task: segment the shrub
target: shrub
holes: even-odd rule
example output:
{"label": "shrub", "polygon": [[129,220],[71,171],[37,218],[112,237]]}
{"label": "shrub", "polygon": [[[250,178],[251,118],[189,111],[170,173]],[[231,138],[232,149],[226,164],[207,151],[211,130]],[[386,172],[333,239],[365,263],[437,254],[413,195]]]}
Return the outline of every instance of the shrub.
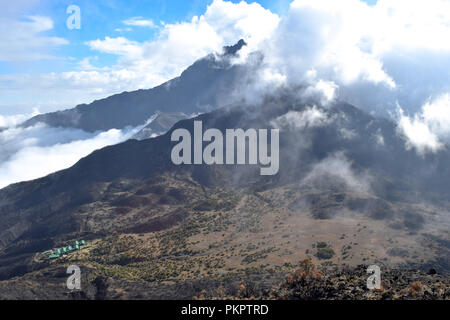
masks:
{"label": "shrub", "polygon": [[316,256],[320,259],[329,259],[333,257],[334,255],[334,250],[331,248],[318,248]]}
{"label": "shrub", "polygon": [[324,248],[328,247],[328,244],[325,242],[318,242],[316,246],[318,248]]}
{"label": "shrub", "polygon": [[409,294],[414,297],[421,292],[422,292],[423,286],[421,282],[419,281],[417,281],[412,283],[410,288],[409,289]]}
{"label": "shrub", "polygon": [[212,211],[217,209],[218,205],[218,201],[215,199],[210,199],[202,201],[201,202],[197,204],[194,208],[194,210],[199,211]]}

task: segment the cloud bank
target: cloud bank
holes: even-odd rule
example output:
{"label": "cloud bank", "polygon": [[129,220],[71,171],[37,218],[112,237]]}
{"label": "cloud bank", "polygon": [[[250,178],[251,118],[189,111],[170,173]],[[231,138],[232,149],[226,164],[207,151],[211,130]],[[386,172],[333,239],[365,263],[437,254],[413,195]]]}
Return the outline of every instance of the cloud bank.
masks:
{"label": "cloud bank", "polygon": [[60,170],[70,167],[83,157],[87,156],[95,150],[125,141],[141,130],[144,126],[149,124],[153,117],[146,124],[136,127],[128,127],[121,130],[113,129],[103,132],[90,133],[77,129],[54,128],[39,124],[29,128],[11,127],[0,132],[0,189],[12,183],[39,178],[54,172]]}
{"label": "cloud bank", "polygon": [[[242,38],[249,44],[244,55],[256,50],[263,52],[265,57],[264,68],[257,74],[267,85],[260,84],[260,91],[281,84],[308,84],[313,92],[323,92],[324,101],[339,98],[371,111],[386,115],[390,111],[396,111],[398,102],[406,112],[420,112],[421,108],[428,100],[450,92],[450,78],[447,73],[450,68],[450,45],[447,39],[450,32],[449,18],[450,2],[443,0],[400,0],[396,1],[380,0],[372,7],[359,0],[294,0],[286,13],[280,16],[255,3],[233,3],[221,0],[214,0],[202,15],[193,17],[190,21],[157,25],[150,20],[140,17],[134,17],[118,22],[118,27],[125,25],[147,27],[157,26],[156,37],[147,41],[133,41],[123,36],[115,37],[110,35],[100,39],[94,39],[85,43],[92,51],[117,55],[118,63],[105,69],[96,69],[86,57],[79,61],[79,66],[84,70],[58,73],[30,75],[0,75],[0,93],[6,95],[49,96],[52,100],[40,101],[40,110],[71,107],[77,103],[87,103],[114,93],[152,87],[179,75],[185,68],[199,58],[233,43]],[[34,17],[23,36],[37,41],[20,40],[20,43],[36,43],[61,45],[65,39],[47,39],[34,31],[52,29],[52,23],[45,17]],[[21,50],[41,55],[46,54],[36,50]],[[3,54],[14,55],[12,51],[2,50]],[[1,41],[6,45],[10,41]]]}
{"label": "cloud bank", "polygon": [[450,94],[446,93],[433,100],[427,101],[422,107],[421,111],[412,116],[406,116],[402,108],[399,107],[398,118],[398,131],[406,138],[406,145],[408,149],[414,148],[418,153],[422,155],[429,151],[435,152],[445,148],[445,142],[450,141]]}
{"label": "cloud bank", "polygon": [[[450,90],[450,43],[446,40],[450,34],[450,2],[445,0],[418,1],[402,0],[395,1],[379,0],[373,7],[359,0],[294,0],[285,16],[280,17],[280,21],[269,37],[255,45],[265,56],[263,68],[255,80],[259,92],[253,92],[253,96],[263,95],[273,89],[274,84],[281,86],[307,86],[306,92],[322,95],[322,104],[337,99],[347,101],[371,113],[393,118],[398,124],[400,134],[405,137],[406,148],[415,148],[419,153],[439,151],[449,138],[448,101]],[[403,113],[397,112],[400,104]]]}

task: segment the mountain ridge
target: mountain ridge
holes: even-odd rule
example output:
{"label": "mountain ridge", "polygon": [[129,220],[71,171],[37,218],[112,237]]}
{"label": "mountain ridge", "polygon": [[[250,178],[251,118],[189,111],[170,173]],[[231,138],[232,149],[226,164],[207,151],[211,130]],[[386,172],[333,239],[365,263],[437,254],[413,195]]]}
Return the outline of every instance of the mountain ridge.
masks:
{"label": "mountain ridge", "polygon": [[[112,286],[109,297],[124,295],[136,297],[150,287],[162,290],[161,296],[189,298],[194,293],[191,286],[197,282],[211,288],[228,279],[255,279],[267,289],[261,296],[268,297],[268,289],[305,257],[325,270],[335,270],[319,284],[323,294],[335,294],[338,278],[349,273],[335,272],[345,265],[356,269],[355,281],[361,281],[361,264],[371,263],[386,268],[434,270],[444,274],[450,273],[449,208],[450,152],[446,149],[434,154],[418,155],[415,150],[406,148],[404,138],[393,121],[372,115],[344,101],[334,100],[325,106],[316,98],[305,95],[305,87],[288,87],[262,97],[260,102],[232,101],[221,96],[231,94],[251,66],[232,65],[227,57],[211,55],[196,62],[177,78],[153,89],[114,96],[52,116],[43,115],[23,125],[31,125],[49,116],[47,125],[76,125],[85,130],[102,130],[112,127],[140,123],[156,113],[167,120],[150,124],[142,140],[132,139],[94,151],[70,167],[39,179],[13,184],[0,190],[0,296],[8,296],[8,291],[17,281],[26,280],[25,296],[52,289],[69,263],[79,265],[87,273],[85,297],[106,297],[105,288]],[[174,130],[183,129],[194,135],[194,121],[201,121],[204,130],[214,128],[224,134],[227,129],[280,129],[279,172],[273,176],[260,176],[260,165],[175,165],[171,160],[171,150],[178,143],[170,140]],[[431,286],[435,277],[395,271],[392,276],[402,275],[407,278],[402,285],[413,279],[422,279],[428,287],[425,291],[442,298],[449,287]],[[90,244],[88,248],[50,259],[46,252],[65,246],[77,239],[84,239]],[[284,283],[272,294],[281,298],[301,295],[294,283]],[[134,97],[140,101],[126,117],[118,118],[124,106],[133,106]],[[224,48],[225,54],[235,55],[244,43]],[[115,109],[110,118],[102,118],[101,113]],[[57,290],[45,296],[61,297],[64,293]],[[152,130],[167,131],[156,137],[151,137]],[[177,290],[166,283],[173,283],[184,291],[177,296]],[[394,292],[397,298],[406,297],[394,286]],[[184,115],[200,111],[200,115],[190,118]],[[106,119],[99,126],[94,119]],[[369,294],[360,290],[358,297]]]}
{"label": "mountain ridge", "polygon": [[[154,114],[158,112],[182,112],[186,114],[191,114],[215,109],[221,105],[226,92],[232,92],[238,84],[238,80],[249,71],[246,65],[233,64],[231,61],[241,48],[247,43],[241,39],[236,45],[224,48],[224,54],[210,54],[196,61],[177,77],[150,89],[140,89],[135,91],[118,93],[103,99],[96,100],[89,104],[81,104],[71,109],[38,115],[24,122],[21,126],[25,127],[32,126],[40,122],[44,123],[52,127],[64,127],[77,128],[91,132],[108,130],[113,128],[121,129],[127,126],[135,126],[143,124]],[[220,96],[218,92],[223,92],[224,96]]]}
{"label": "mountain ridge", "polygon": [[[406,159],[416,154],[411,151],[397,151],[393,161],[389,151],[403,142],[400,137],[385,141],[386,150],[382,152],[376,148],[368,153],[366,141],[387,121],[382,119],[374,129],[367,125],[378,120],[348,104],[337,102],[334,107],[319,108],[332,122],[324,126],[288,130],[280,135],[280,171],[277,176],[261,177],[257,165],[197,165],[175,166],[170,159],[171,148],[175,143],[170,141],[170,134],[178,128],[185,128],[192,132],[194,121],[203,121],[204,129],[215,128],[223,131],[227,128],[266,128],[290,112],[304,113],[310,110],[310,105],[282,97],[268,100],[261,106],[236,105],[206,113],[195,118],[178,121],[165,135],[140,141],[132,140],[98,150],[79,161],[72,167],[33,181],[16,184],[0,190],[0,213],[3,219],[0,228],[0,240],[3,252],[3,260],[21,253],[29,254],[71,237],[101,238],[112,232],[120,234],[129,230],[146,230],[151,233],[160,228],[172,228],[189,217],[188,208],[214,209],[216,205],[200,199],[208,195],[203,190],[247,190],[258,193],[273,192],[287,188],[295,197],[280,203],[291,211],[306,210],[316,219],[322,221],[333,220],[337,212],[348,210],[358,212],[367,219],[390,225],[392,230],[403,229],[419,236],[429,238],[427,228],[445,217],[445,213],[432,213],[439,207],[429,207],[413,195],[419,191],[424,200],[426,191],[436,198],[436,193],[426,184],[417,189],[421,177],[405,179],[410,168],[423,166],[424,160],[419,157],[413,160]],[[370,170],[371,187],[367,192],[346,182],[346,173],[364,181],[366,170]],[[323,164],[345,166],[350,163],[344,175],[330,171],[321,172]],[[350,126],[359,133],[349,141],[339,133],[340,128]],[[448,206],[445,194],[440,194],[435,205]],[[444,171],[430,176],[432,180],[447,179]],[[156,201],[159,212],[145,213]],[[304,145],[299,144],[299,133],[311,142]],[[155,194],[160,187],[171,192],[166,195]],[[444,253],[442,268],[448,268]],[[395,127],[392,122],[387,131],[392,133]],[[142,217],[136,220],[130,219],[135,213]],[[444,243],[435,250],[447,250]],[[435,241],[444,241],[445,237],[441,234]],[[334,153],[346,149],[345,156]],[[320,172],[315,176],[311,176],[311,172]],[[228,201],[226,196],[219,201]]]}

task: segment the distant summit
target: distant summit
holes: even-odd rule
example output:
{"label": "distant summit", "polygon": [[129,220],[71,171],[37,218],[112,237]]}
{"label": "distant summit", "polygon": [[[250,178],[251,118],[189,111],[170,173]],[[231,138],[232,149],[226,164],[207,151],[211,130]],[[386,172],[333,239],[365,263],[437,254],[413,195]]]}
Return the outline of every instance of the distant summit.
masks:
{"label": "distant summit", "polygon": [[210,54],[196,61],[177,77],[151,89],[142,89],[113,95],[103,99],[97,100],[89,104],[82,104],[70,109],[38,115],[24,122],[21,127],[28,127],[40,122],[52,127],[78,128],[90,132],[141,125],[158,111],[162,113],[175,113],[194,114],[212,110],[232,102],[227,100],[230,92],[240,85],[238,80],[248,73],[246,64],[232,65],[226,58],[230,58],[234,55],[246,44],[244,40],[240,40],[235,45],[223,47],[225,52],[219,60],[214,54]]}
{"label": "distant summit", "polygon": [[235,55],[238,51],[242,49],[243,46],[247,46],[247,43],[242,39],[240,39],[235,45],[229,46],[225,46],[223,47],[224,51],[224,55]]}

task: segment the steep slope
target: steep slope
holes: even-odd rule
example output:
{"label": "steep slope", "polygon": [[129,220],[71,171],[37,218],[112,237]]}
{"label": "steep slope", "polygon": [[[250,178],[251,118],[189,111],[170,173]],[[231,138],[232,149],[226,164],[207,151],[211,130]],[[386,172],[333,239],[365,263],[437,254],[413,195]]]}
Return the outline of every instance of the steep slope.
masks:
{"label": "steep slope", "polygon": [[180,76],[154,88],[121,93],[87,104],[79,105],[72,109],[39,115],[30,119],[22,125],[26,127],[41,122],[53,127],[68,127],[79,128],[89,132],[141,125],[154,114],[158,111],[165,113],[174,112],[181,112],[188,114],[203,112],[214,109],[224,104],[227,100],[227,94],[239,85],[239,81],[248,71],[249,66],[231,64],[230,60],[246,44],[242,39],[236,45],[224,48],[224,53],[219,55],[211,54],[197,61],[183,72]]}
{"label": "steep slope", "polygon": [[176,122],[185,119],[189,117],[185,114],[180,112],[178,113],[163,113],[157,114],[155,118],[151,123],[146,126],[133,136],[133,139],[141,140],[150,138],[153,136],[160,135],[166,133]]}
{"label": "steep slope", "polygon": [[[344,102],[325,107],[300,99],[294,89],[274,97],[267,97],[261,105],[234,105],[180,121],[164,135],[140,141],[132,140],[96,151],[70,168],[37,180],[12,185],[0,191],[0,280],[0,296],[18,279],[27,279],[26,292],[48,292],[60,281],[67,264],[78,264],[88,276],[86,287],[95,288],[97,282],[114,288],[107,294],[113,299],[119,290],[129,297],[139,297],[142,292],[159,290],[164,298],[188,298],[194,283],[212,289],[224,282],[252,278],[263,286],[274,284],[300,260],[308,256],[324,270],[333,270],[344,265],[377,264],[384,268],[388,266],[428,269],[432,267],[442,273],[450,272],[448,192],[444,187],[450,176],[446,165],[450,159],[446,151],[425,158],[405,149],[394,123],[370,115]],[[201,120],[204,128],[216,128],[223,132],[229,128],[280,128],[280,170],[276,176],[260,176],[259,165],[173,165],[170,157],[172,148],[171,133],[178,128],[185,128],[192,133],[195,120]],[[77,239],[86,239],[92,247],[51,261],[42,251],[63,246]],[[174,281],[181,291],[166,284]]]}

